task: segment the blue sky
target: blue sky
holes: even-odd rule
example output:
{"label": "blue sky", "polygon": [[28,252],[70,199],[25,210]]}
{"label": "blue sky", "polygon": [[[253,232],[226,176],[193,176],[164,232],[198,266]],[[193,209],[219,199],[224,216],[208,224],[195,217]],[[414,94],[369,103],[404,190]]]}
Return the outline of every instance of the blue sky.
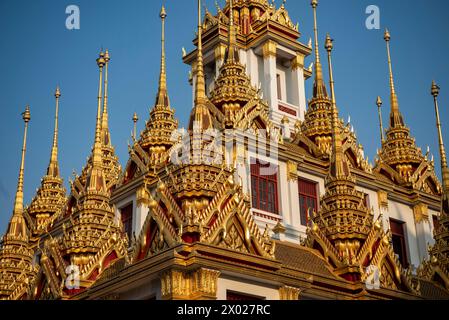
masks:
{"label": "blue sky", "polygon": [[[135,111],[140,115],[139,130],[143,127],[155,98],[160,57],[160,20],[158,16],[162,1],[154,0],[73,0],[69,1],[57,0],[0,0],[0,153],[0,233],[4,232],[12,210],[19,166],[23,124],[20,114],[27,103],[31,105],[32,120],[30,124],[25,174],[25,202],[29,203],[48,165],[53,127],[54,100],[53,95],[55,86],[59,84],[62,91],[60,107],[60,166],[66,184],[73,170],[79,173],[89,154],[93,140],[96,110],[97,78],[96,58],[100,47],[109,48],[112,58],[110,66],[110,125],[113,143],[123,166],[127,160],[127,144],[132,128],[131,116]],[[327,31],[334,39],[334,66],[337,100],[341,116],[347,119],[349,113],[359,139],[371,161],[380,145],[375,99],[379,94],[384,100],[384,123],[388,122],[388,74],[383,29],[388,26],[392,35],[391,46],[396,85],[401,110],[418,144],[424,151],[429,144],[439,170],[439,158],[432,99],[429,93],[431,80],[435,79],[441,87],[440,105],[444,139],[449,145],[449,65],[447,61],[449,20],[447,14],[449,3],[445,0],[414,1],[392,0],[320,0],[318,15],[321,45]],[[188,67],[182,63],[182,46],[191,51],[196,22],[196,0],[165,0],[168,14],[166,29],[168,84],[171,102],[182,125],[186,125],[191,106],[191,88],[188,83]],[[302,41],[307,43],[313,32],[312,13],[309,0],[288,0],[286,6],[293,21],[299,23]],[[72,4],[78,5],[81,12],[81,29],[69,31],[65,28],[66,7]],[[381,17],[381,30],[365,29],[366,7],[372,4],[379,6]],[[214,0],[206,0],[209,10],[215,12]],[[308,80],[306,96],[310,99],[312,82]],[[306,66],[313,60],[309,56]]]}

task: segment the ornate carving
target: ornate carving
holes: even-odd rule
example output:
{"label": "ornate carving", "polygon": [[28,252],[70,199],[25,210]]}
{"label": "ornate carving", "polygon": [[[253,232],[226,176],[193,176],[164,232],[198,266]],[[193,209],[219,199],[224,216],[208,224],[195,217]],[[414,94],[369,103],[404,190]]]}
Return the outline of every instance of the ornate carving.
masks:
{"label": "ornate carving", "polygon": [[384,191],[380,190],[377,192],[378,198],[379,207],[384,209],[388,210],[388,193]]}
{"label": "ornate carving", "polygon": [[217,283],[220,273],[219,271],[205,268],[201,268],[190,272],[173,269],[164,272],[161,277],[161,289],[162,299],[166,300],[189,299],[216,299],[218,285]]}
{"label": "ornate carving", "polygon": [[298,166],[297,162],[292,161],[288,160],[290,161],[287,161],[287,175],[288,181],[297,181],[298,179]]}
{"label": "ornate carving", "polygon": [[299,54],[296,57],[291,60],[291,64],[292,70],[296,70],[304,67],[304,61],[305,57],[303,55]]}
{"label": "ornate carving", "polygon": [[420,203],[413,207],[413,211],[415,220],[415,223],[418,224],[424,222],[428,222],[429,220],[428,206],[426,204]]}
{"label": "ornate carving", "polygon": [[295,287],[287,286],[283,286],[279,288],[279,296],[280,300],[299,300],[300,298],[301,289]]}
{"label": "ornate carving", "polygon": [[272,41],[273,40],[268,40],[263,46],[263,55],[264,59],[266,59],[272,57],[276,57],[277,46],[276,42]]}

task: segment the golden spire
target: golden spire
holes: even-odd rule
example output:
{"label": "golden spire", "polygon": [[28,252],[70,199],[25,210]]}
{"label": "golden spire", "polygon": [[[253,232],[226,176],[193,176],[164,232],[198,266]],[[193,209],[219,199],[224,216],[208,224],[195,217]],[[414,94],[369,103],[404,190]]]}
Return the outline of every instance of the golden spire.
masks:
{"label": "golden spire", "polygon": [[55,113],[54,128],[53,143],[51,151],[51,157],[48,169],[47,170],[47,176],[58,177],[59,175],[58,152],[58,121],[59,103],[59,99],[61,95],[61,92],[59,86],[57,86],[54,96],[56,101],[55,104]]}
{"label": "golden spire", "polygon": [[440,89],[433,80],[431,88],[431,93],[434,98],[434,102],[436,118],[436,124],[438,132],[441,163],[442,177],[442,181],[444,192],[449,195],[449,169],[448,169],[446,153],[443,139],[439,112],[438,99],[439,91]]}
{"label": "golden spire", "polygon": [[205,80],[203,64],[202,40],[202,32],[201,9],[201,0],[198,0],[198,45],[196,78],[195,97],[195,104],[204,103],[206,99],[205,88]]}
{"label": "golden spire", "polygon": [[104,69],[105,73],[104,80],[104,89],[103,104],[103,108],[101,124],[101,138],[103,144],[106,145],[110,145],[110,137],[108,125],[108,69],[110,58],[110,56],[108,51],[107,48],[103,56],[104,60]]}
{"label": "golden spire", "polygon": [[93,150],[93,165],[101,166],[102,162],[101,157],[102,153],[101,152],[101,110],[102,88],[102,84],[103,68],[106,62],[104,53],[100,51],[99,57],[96,61],[99,68],[99,84],[97,102],[98,102],[97,107],[96,127],[95,136],[95,140]]}
{"label": "golden spire", "polygon": [[332,149],[331,168],[330,172],[332,176],[338,178],[346,178],[350,175],[350,171],[347,163],[345,157],[342,146],[342,141],[341,132],[338,128],[338,110],[336,104],[335,92],[334,87],[333,70],[332,65],[331,52],[333,48],[333,42],[328,33],[326,37],[325,47],[328,53],[329,73],[332,105],[331,120],[333,135],[332,133],[333,139]]}
{"label": "golden spire", "polygon": [[31,118],[29,106],[27,106],[25,110],[22,114],[25,125],[22,150],[20,170],[19,171],[18,183],[15,198],[14,208],[13,215],[22,215],[23,211],[23,194],[24,174],[25,156],[26,150],[27,134],[28,128],[28,124]]}
{"label": "golden spire", "polygon": [[137,123],[139,119],[138,120],[138,116],[136,112],[135,112],[132,118],[133,124],[134,122],[133,131],[133,139],[136,139],[137,135]]}
{"label": "golden spire", "polygon": [[390,44],[391,36],[388,30],[386,30],[384,36],[384,40],[386,41],[387,49],[388,62],[389,68],[390,90],[390,101],[391,105],[390,122],[390,127],[404,126],[403,118],[399,110],[399,106],[398,99],[396,94],[393,75],[391,58],[390,49]]}
{"label": "golden spire", "polygon": [[[146,123],[145,127],[140,136],[139,145],[146,150],[150,150],[151,163],[159,165],[165,161],[165,151],[169,149],[174,143],[171,138],[172,134],[178,127],[178,123],[174,115],[174,109],[170,109],[170,102],[167,89],[166,58],[165,53],[165,21],[167,14],[165,7],[162,6],[159,16],[161,19],[161,56],[159,80],[158,91],[156,95],[155,104],[150,112],[150,119]],[[134,125],[134,139],[137,139],[137,131],[136,126],[138,119],[137,114],[133,117]]]}
{"label": "golden spire", "polygon": [[313,9],[314,19],[314,26],[315,48],[315,78],[313,92],[313,97],[327,97],[327,93],[323,78],[322,66],[320,60],[319,48],[318,37],[317,16],[317,12],[318,0],[312,0],[311,5]]}
{"label": "golden spire", "polygon": [[205,78],[203,64],[202,41],[202,32],[201,9],[201,0],[198,0],[198,42],[196,76],[195,92],[194,101],[194,107],[191,113],[189,123],[189,129],[196,129],[205,130],[212,127],[212,119],[209,111],[206,105],[207,99],[205,91]]}
{"label": "golden spire", "polygon": [[156,106],[160,106],[169,107],[170,106],[167,90],[166,62],[165,51],[165,21],[167,14],[164,6],[163,5],[160,12],[161,24],[162,28],[161,29],[161,61],[160,70],[159,83],[158,92],[156,100]]}
{"label": "golden spire", "polygon": [[382,114],[381,107],[383,103],[380,97],[381,96],[378,96],[376,102],[376,104],[378,108],[378,112],[380,128],[380,132],[381,142],[385,141],[384,140],[384,131],[383,127]]}
{"label": "golden spire", "polygon": [[229,0],[229,25],[228,52],[228,60],[229,62],[233,62],[235,58],[234,45],[235,47],[236,41],[236,35],[234,25],[233,1],[234,0]]}

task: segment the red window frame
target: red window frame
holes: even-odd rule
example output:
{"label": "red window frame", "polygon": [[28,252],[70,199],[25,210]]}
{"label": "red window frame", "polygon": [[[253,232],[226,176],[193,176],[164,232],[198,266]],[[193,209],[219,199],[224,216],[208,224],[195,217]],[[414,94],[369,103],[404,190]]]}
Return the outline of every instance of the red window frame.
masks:
{"label": "red window frame", "polygon": [[[392,235],[393,241],[393,248],[395,253],[399,255],[399,259],[403,267],[406,268],[409,266],[409,263],[407,251],[407,243],[406,239],[405,228],[406,224],[404,222],[390,218],[390,227]],[[399,248],[401,252],[397,252]]]}
{"label": "red window frame", "polygon": [[312,210],[318,211],[318,183],[314,181],[302,178],[298,178],[299,207],[300,205],[300,217],[301,225],[305,226],[309,223],[308,212],[309,208],[312,208]]}
{"label": "red window frame", "polygon": [[270,175],[261,174],[261,168],[267,168],[274,165],[270,163],[262,163],[258,160],[251,160],[251,184],[252,206],[253,208],[261,210],[275,214],[279,214],[278,194],[277,171],[278,173],[277,166],[274,174]]}
{"label": "red window frame", "polygon": [[131,242],[132,238],[132,232],[133,212],[133,204],[131,203],[121,209],[120,210],[121,216],[121,220],[124,227],[124,231],[128,236],[129,241]]}

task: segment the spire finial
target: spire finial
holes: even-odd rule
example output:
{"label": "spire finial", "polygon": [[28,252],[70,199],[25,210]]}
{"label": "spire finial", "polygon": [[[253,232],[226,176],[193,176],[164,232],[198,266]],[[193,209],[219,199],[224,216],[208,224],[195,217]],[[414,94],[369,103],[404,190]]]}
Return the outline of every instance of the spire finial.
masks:
{"label": "spire finial", "polygon": [[169,107],[169,102],[167,90],[167,85],[166,64],[165,41],[165,20],[167,16],[166,8],[162,6],[159,16],[161,19],[161,57],[160,70],[159,81],[158,92],[156,100],[156,106]]}
{"label": "spire finial", "polygon": [[26,106],[25,111],[21,114],[25,124],[23,142],[21,158],[21,165],[20,165],[18,181],[15,199],[13,215],[23,215],[23,201],[24,171],[25,159],[27,138],[28,124],[31,119],[30,110],[29,106]]}
{"label": "spire finial", "polygon": [[108,121],[108,68],[110,59],[110,55],[108,50],[107,48],[103,55],[104,63],[104,73],[105,71],[104,80],[104,86],[103,107],[102,118],[101,122],[102,138],[104,144],[106,145],[110,144],[109,134]]}
{"label": "spire finial", "polygon": [[315,48],[315,77],[313,95],[315,97],[327,97],[327,94],[323,79],[322,66],[320,60],[319,48],[318,37],[317,8],[318,4],[318,0],[312,0],[311,5],[313,9],[314,21],[314,26]]}
{"label": "spire finial", "polygon": [[199,130],[205,130],[211,127],[212,123],[212,119],[209,110],[206,105],[207,101],[207,97],[205,91],[205,79],[203,65],[202,40],[201,6],[201,0],[198,0],[198,43],[196,75],[195,91],[194,102],[194,106],[190,115],[189,124],[189,129],[194,131]]}
{"label": "spire finial", "polygon": [[133,138],[136,139],[137,135],[137,123],[139,119],[138,120],[138,116],[136,112],[135,112],[132,118],[133,124],[134,122],[133,133]]}
{"label": "spire finial", "polygon": [[436,124],[438,132],[441,163],[442,176],[443,188],[446,192],[449,192],[449,170],[447,164],[446,152],[445,150],[444,143],[442,135],[441,123],[440,119],[438,101],[438,97],[440,89],[436,83],[432,80],[431,93],[434,98],[434,103],[436,118]]}
{"label": "spire finial", "polygon": [[97,110],[96,125],[95,138],[93,154],[93,164],[101,164],[101,149],[100,151],[101,145],[101,110],[102,88],[102,83],[103,69],[106,63],[105,58],[105,54],[101,51],[96,61],[99,68],[99,84],[97,102]]}
{"label": "spire finial", "polygon": [[55,92],[54,97],[55,95],[55,113],[54,126],[53,143],[51,151],[51,157],[48,169],[47,170],[47,175],[50,176],[57,177],[59,176],[58,153],[58,123],[59,103],[59,99],[61,96],[61,92],[59,86],[57,86]]}
{"label": "spire finial", "polygon": [[205,98],[206,100],[205,87],[205,81],[203,65],[202,39],[202,30],[201,7],[201,0],[198,0],[198,41],[197,64],[197,73],[196,77],[195,96],[195,104],[198,104],[198,102],[204,103]]}
{"label": "spire finial", "polygon": [[390,96],[391,109],[390,116],[390,127],[403,126],[404,124],[402,116],[399,110],[399,106],[398,99],[396,94],[393,73],[392,68],[392,64],[390,50],[390,45],[391,37],[390,33],[388,29],[386,29],[384,35],[384,39],[386,43],[387,48],[388,66],[389,66]]}
{"label": "spire finial", "polygon": [[235,55],[234,47],[236,42],[236,37],[234,25],[233,1],[234,0],[229,0],[229,27],[228,34],[229,32],[228,47],[228,61],[234,61]]}
{"label": "spire finial", "polygon": [[380,128],[380,132],[381,142],[385,141],[384,140],[384,133],[382,117],[382,113],[381,108],[383,103],[380,96],[378,96],[376,100],[376,104],[378,108],[378,112]]}
{"label": "spire finial", "polygon": [[339,130],[338,119],[338,111],[336,103],[334,84],[333,71],[331,53],[333,49],[333,39],[327,33],[325,44],[325,49],[327,50],[328,56],[329,71],[330,83],[332,106],[331,118],[333,142],[332,147],[331,169],[330,172],[333,177],[340,178],[347,177],[351,174],[343,152],[342,143],[341,130]]}

